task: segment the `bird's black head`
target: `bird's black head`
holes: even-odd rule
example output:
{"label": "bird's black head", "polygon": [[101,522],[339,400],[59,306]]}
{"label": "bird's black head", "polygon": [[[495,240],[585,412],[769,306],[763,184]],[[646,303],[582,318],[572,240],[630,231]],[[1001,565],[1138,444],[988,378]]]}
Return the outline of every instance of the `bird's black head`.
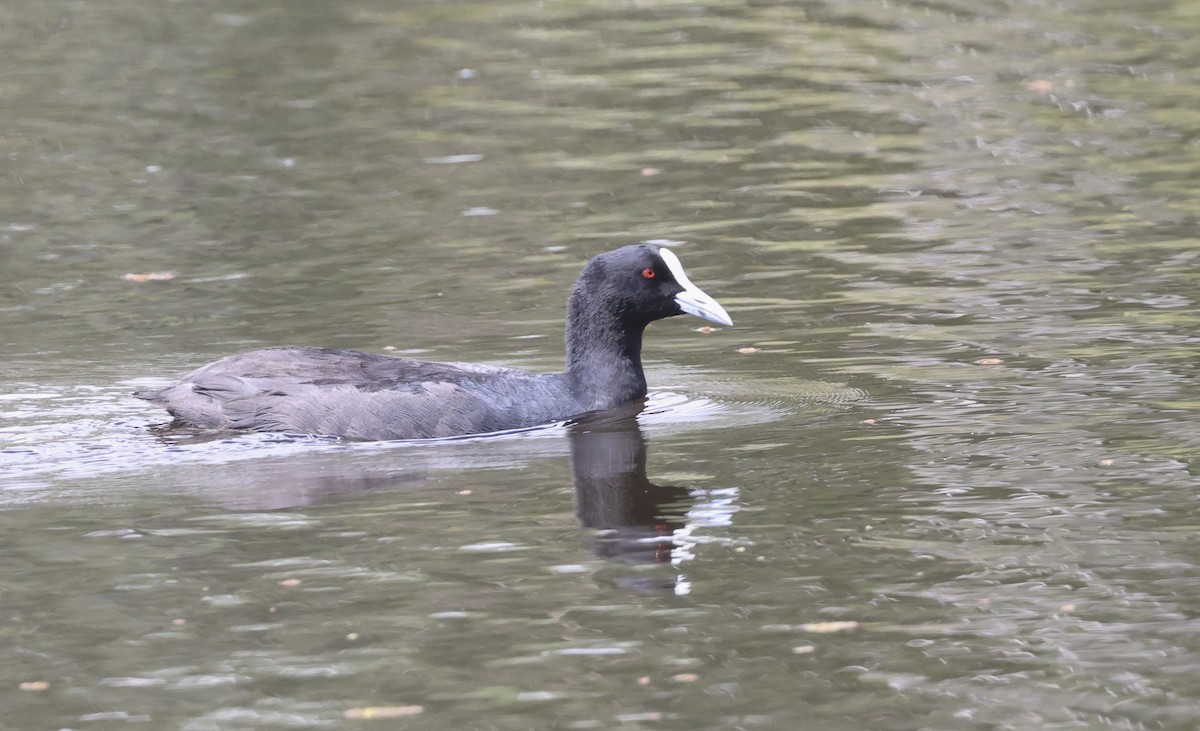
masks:
{"label": "bird's black head", "polygon": [[571,300],[572,309],[600,310],[617,315],[622,322],[643,326],[654,320],[686,313],[723,325],[732,325],[731,319],[719,303],[690,282],[677,256],[669,249],[648,245],[633,245],[600,254],[587,264],[576,285]]}

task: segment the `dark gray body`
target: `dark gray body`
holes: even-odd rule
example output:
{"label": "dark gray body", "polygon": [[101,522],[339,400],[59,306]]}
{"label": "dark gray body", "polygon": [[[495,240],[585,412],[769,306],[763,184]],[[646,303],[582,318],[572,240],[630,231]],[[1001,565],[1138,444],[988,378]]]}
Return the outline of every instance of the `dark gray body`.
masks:
{"label": "dark gray body", "polygon": [[725,324],[732,324],[722,307],[688,281],[676,256],[654,246],[628,246],[593,258],[584,269],[569,296],[566,333],[567,368],[562,374],[542,374],[475,364],[430,362],[343,350],[301,347],[270,348],[229,356],[195,370],[165,389],[139,392],[133,395],[164,407],[182,424],[206,429],[296,432],[368,440],[419,439],[474,434],[529,427],[564,420],[587,412],[613,408],[643,398],[647,393],[640,355],[643,331],[651,321],[688,312]]}
{"label": "dark gray body", "polygon": [[290,432],[375,440],[434,438],[535,426],[563,420],[591,409],[572,390],[565,374],[540,375],[525,371],[465,363],[430,362],[344,350],[284,346],[227,356],[185,375],[178,383],[158,391],[142,391],[134,395],[165,407],[177,420],[198,428]]}

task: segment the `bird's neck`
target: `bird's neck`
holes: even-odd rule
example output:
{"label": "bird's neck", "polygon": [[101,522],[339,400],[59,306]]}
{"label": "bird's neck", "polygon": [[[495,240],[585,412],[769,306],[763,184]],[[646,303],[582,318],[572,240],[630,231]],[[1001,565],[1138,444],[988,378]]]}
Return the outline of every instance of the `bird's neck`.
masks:
{"label": "bird's neck", "polygon": [[566,335],[567,357],[566,375],[573,391],[588,410],[610,409],[645,397],[647,389],[640,356],[644,322],[628,322],[617,313],[589,305],[577,290],[572,295],[569,303]]}

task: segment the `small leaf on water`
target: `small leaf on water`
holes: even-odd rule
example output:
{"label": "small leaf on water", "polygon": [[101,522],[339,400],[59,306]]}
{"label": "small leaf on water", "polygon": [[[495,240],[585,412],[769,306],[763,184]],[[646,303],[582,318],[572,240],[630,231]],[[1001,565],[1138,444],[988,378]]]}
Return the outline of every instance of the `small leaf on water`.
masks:
{"label": "small leaf on water", "polygon": [[365,720],[378,719],[391,719],[420,714],[424,711],[423,706],[415,705],[402,706],[366,707],[347,709],[342,716],[347,719],[361,719]]}
{"label": "small leaf on water", "polygon": [[150,272],[146,273],[127,273],[122,276],[122,280],[140,283],[155,281],[169,281],[175,279],[175,274],[168,272]]}
{"label": "small leaf on water", "polygon": [[803,631],[822,634],[834,633],[858,628],[860,624],[856,621],[830,621],[826,622],[807,623],[800,626]]}

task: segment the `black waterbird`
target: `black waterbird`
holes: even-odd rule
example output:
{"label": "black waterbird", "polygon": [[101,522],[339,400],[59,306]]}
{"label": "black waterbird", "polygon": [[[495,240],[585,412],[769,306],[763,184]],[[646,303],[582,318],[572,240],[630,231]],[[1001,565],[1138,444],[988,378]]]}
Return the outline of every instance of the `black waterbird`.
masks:
{"label": "black waterbird", "polygon": [[570,293],[566,326],[566,371],[550,375],[470,363],[423,361],[348,350],[306,347],[267,348],[228,356],[195,370],[164,389],[138,391],[135,396],[164,407],[181,425],[206,429],[285,432],[335,436],[361,440],[423,439],[475,434],[530,427],[564,420],[588,412],[609,409],[643,398],[648,392],[641,361],[643,329],[654,320],[688,313],[722,325],[733,325],[723,306],[690,282],[677,256],[670,249],[638,244],[600,254],[588,262]]}

